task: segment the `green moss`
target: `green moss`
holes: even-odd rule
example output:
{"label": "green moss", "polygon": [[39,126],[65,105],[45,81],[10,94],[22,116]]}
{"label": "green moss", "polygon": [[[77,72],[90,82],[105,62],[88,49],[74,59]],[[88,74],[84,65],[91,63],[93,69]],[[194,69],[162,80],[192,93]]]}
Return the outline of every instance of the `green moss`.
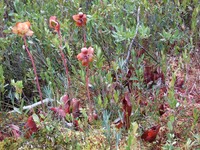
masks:
{"label": "green moss", "polygon": [[7,150],[13,149],[11,150],[18,149],[20,147],[23,141],[21,138],[16,139],[14,138],[8,138],[4,139],[1,143],[0,141],[0,149],[2,150],[7,149],[5,150],[9,149]]}

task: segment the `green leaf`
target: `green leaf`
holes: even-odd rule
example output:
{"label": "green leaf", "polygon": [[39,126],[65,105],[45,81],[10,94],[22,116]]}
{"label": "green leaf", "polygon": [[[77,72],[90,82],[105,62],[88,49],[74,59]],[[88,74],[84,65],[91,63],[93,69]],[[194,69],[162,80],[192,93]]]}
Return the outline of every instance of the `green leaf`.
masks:
{"label": "green leaf", "polygon": [[32,116],[34,121],[37,125],[40,124],[40,120],[37,114],[34,113]]}
{"label": "green leaf", "polygon": [[132,134],[135,135],[136,135],[137,129],[138,131],[138,126],[137,122],[133,122],[132,125]]}
{"label": "green leaf", "polygon": [[173,129],[172,121],[171,123],[170,120],[167,124],[168,127],[171,132]]}

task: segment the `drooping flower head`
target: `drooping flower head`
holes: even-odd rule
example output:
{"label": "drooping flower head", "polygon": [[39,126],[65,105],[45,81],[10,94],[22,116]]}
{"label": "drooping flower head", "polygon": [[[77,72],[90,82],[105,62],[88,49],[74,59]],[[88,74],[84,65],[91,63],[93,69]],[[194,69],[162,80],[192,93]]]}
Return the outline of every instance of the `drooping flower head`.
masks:
{"label": "drooping flower head", "polygon": [[82,61],[82,65],[84,66],[88,66],[90,62],[94,61],[93,60],[93,56],[94,50],[92,47],[89,47],[88,49],[85,47],[81,49],[81,54],[80,52],[77,56],[77,59],[80,61]]}
{"label": "drooping flower head", "polygon": [[56,17],[57,16],[51,16],[49,19],[49,27],[53,29],[54,29],[55,32],[59,32],[60,30],[60,25]]}
{"label": "drooping flower head", "polygon": [[85,26],[87,21],[87,17],[85,13],[84,15],[82,12],[80,12],[76,15],[73,15],[73,19],[76,23],[76,24],[78,27]]}
{"label": "drooping flower head", "polygon": [[13,33],[23,37],[24,36],[32,36],[34,32],[31,30],[30,29],[31,24],[30,23],[29,21],[25,22],[20,23],[22,22],[20,22],[16,23],[14,27],[12,27],[12,31]]}

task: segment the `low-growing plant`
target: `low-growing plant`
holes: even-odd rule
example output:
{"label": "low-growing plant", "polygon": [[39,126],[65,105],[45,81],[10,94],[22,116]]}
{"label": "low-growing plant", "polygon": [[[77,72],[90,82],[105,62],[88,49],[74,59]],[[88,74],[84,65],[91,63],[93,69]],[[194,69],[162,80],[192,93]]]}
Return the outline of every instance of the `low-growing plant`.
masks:
{"label": "low-growing plant", "polygon": [[[5,1],[0,2],[0,81],[0,109],[9,111],[9,115],[0,114],[1,129],[0,134],[0,149],[18,149],[22,147],[26,149],[34,148],[59,149],[190,149],[197,149],[199,145],[199,83],[198,79],[199,73],[199,10],[199,0],[152,1],[140,0],[126,0],[117,1],[113,0],[63,1],[46,0],[42,1],[35,0],[11,1]],[[12,30],[18,37],[11,34],[10,27],[16,23]],[[37,102],[38,92],[41,102]],[[35,92],[34,82],[38,90]],[[32,66],[28,62],[30,58]],[[42,109],[38,108],[42,104]],[[22,20],[30,20],[25,22]],[[44,94],[42,95],[41,88]]]}

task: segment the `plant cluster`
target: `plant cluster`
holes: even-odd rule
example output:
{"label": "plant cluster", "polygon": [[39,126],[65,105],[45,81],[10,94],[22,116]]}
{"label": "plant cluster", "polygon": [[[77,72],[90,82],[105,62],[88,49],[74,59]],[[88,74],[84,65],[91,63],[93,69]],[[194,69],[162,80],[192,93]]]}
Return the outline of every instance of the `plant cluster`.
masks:
{"label": "plant cluster", "polygon": [[[61,149],[192,149],[198,149],[200,138],[199,90],[200,86],[199,77],[200,72],[199,68],[200,6],[198,0],[153,1],[139,0],[123,0],[119,1],[111,0],[88,0],[84,2],[80,0],[67,1],[61,0],[57,1],[51,0],[40,1],[36,0],[19,0],[9,1],[5,0],[0,2],[0,59],[0,111],[0,130],[0,148],[14,149],[21,147],[29,148],[34,147],[41,149],[43,144],[48,149],[56,148]],[[2,113],[4,111],[9,113]]]}

